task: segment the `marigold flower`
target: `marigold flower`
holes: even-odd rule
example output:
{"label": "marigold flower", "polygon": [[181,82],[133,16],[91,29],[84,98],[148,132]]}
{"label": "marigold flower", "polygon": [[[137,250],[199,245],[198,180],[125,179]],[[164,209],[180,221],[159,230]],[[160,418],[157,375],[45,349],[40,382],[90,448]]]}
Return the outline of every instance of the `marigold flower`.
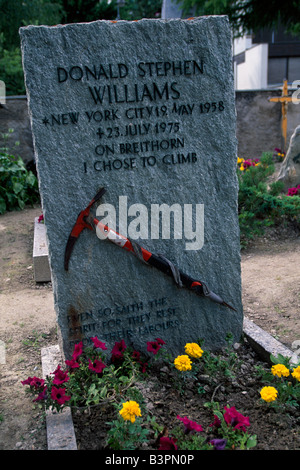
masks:
{"label": "marigold flower", "polygon": [[123,419],[126,420],[130,420],[132,424],[133,423],[135,422],[136,417],[141,416],[141,413],[140,408],[138,403],[134,401],[128,401],[124,403],[122,408],[119,412]]}
{"label": "marigold flower", "polygon": [[288,377],[290,373],[289,369],[285,366],[282,364],[277,364],[273,366],[272,365],[271,371],[274,376],[277,375],[275,376],[282,377],[280,376]]}
{"label": "marigold flower", "polygon": [[291,375],[296,379],[299,381],[300,381],[300,366],[296,367],[293,371]]}
{"label": "marigold flower", "polygon": [[274,387],[270,386],[266,386],[262,388],[260,392],[260,395],[263,400],[267,402],[271,402],[276,400],[278,393],[278,392]]}
{"label": "marigold flower", "polygon": [[192,363],[190,359],[187,355],[179,355],[174,361],[175,368],[181,371],[185,371],[193,369],[192,368]]}
{"label": "marigold flower", "polygon": [[190,356],[195,358],[199,358],[202,356],[203,352],[203,351],[200,346],[196,343],[187,343],[185,346],[185,352]]}

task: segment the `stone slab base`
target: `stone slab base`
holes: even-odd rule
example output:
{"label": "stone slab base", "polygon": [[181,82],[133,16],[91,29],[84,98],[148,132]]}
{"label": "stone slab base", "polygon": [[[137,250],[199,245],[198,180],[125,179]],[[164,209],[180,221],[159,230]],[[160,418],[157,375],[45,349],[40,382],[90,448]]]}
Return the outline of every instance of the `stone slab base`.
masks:
{"label": "stone slab base", "polygon": [[33,255],[34,276],[35,282],[47,282],[51,281],[51,274],[49,264],[48,253],[48,249],[46,237],[46,228],[44,223],[38,223],[38,217],[36,217],[34,221],[34,232]]}

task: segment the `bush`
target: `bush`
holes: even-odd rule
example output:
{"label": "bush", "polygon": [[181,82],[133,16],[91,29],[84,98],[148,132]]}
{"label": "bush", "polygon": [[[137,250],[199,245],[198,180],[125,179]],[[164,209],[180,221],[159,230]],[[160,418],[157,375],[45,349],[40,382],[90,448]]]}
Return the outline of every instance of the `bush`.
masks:
{"label": "bush", "polygon": [[241,241],[242,246],[246,245],[248,241],[258,235],[262,235],[267,227],[279,224],[291,222],[300,228],[300,197],[296,195],[292,197],[283,194],[283,184],[279,181],[268,184],[268,178],[274,173],[275,169],[273,161],[273,155],[270,153],[263,153],[261,159],[254,161],[238,159],[238,167],[237,171],[239,183],[239,193],[238,200]]}
{"label": "bush", "polygon": [[[19,210],[24,208],[26,204],[33,204],[39,201],[39,197],[38,182],[36,177],[32,172],[27,170],[23,160],[17,156],[11,155],[7,147],[0,148],[0,215],[11,210]],[[2,136],[5,141],[13,131],[9,130],[8,134]]]}

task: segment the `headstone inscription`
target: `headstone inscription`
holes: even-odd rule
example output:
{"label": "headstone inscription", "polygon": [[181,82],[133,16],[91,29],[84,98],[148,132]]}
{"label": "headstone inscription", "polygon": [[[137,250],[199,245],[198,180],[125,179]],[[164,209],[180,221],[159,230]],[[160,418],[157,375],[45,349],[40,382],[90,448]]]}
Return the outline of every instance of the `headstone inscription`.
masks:
{"label": "headstone inscription", "polygon": [[[46,226],[56,312],[64,354],[68,357],[78,341],[88,344],[95,335],[110,348],[120,339],[140,350],[145,350],[147,342],[159,337],[165,341],[171,351],[180,352],[186,343],[203,338],[205,348],[215,349],[224,345],[228,332],[238,340],[241,336],[243,319],[241,294],[239,236],[237,205],[235,114],[231,51],[231,37],[227,17],[205,17],[186,20],[97,21],[90,23],[54,26],[29,26],[20,29],[24,69],[42,202]],[[186,274],[203,282],[236,310],[211,301],[208,297],[196,295],[191,289],[178,286],[173,278],[106,239],[101,230],[90,231],[82,212],[102,186],[106,191],[91,209],[96,210],[97,219],[152,253],[160,253]],[[71,238],[74,243],[66,268],[64,259],[68,238],[80,213],[79,221]]]}

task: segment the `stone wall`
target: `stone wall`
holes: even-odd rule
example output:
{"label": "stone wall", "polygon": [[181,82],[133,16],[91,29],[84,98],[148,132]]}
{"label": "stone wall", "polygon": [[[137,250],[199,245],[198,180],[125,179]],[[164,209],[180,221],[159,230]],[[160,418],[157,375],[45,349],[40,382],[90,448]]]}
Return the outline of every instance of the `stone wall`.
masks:
{"label": "stone wall", "polygon": [[[34,158],[32,135],[28,111],[26,96],[18,96],[16,97],[6,97],[6,101],[5,105],[0,105],[0,148],[3,144],[2,134],[7,133],[8,129],[13,129],[14,131],[11,135],[8,141],[9,146],[12,150],[12,154],[17,154],[21,156],[25,163],[31,162]],[[14,149],[16,140],[20,142],[20,145]]]}
{"label": "stone wall", "polygon": [[[268,101],[270,97],[281,96],[281,90],[250,90],[248,91],[236,91],[237,132],[238,146],[238,156],[245,158],[257,158],[261,156],[262,152],[273,151],[275,147],[283,149],[283,143],[281,137],[281,104]],[[290,139],[295,129],[300,123],[300,104],[297,105],[292,102],[288,104],[287,141],[287,147],[288,147]],[[291,90],[288,95],[292,95]]]}
{"label": "stone wall", "polygon": [[[269,102],[268,98],[281,95],[281,90],[252,90],[248,91],[236,91],[237,132],[238,146],[238,156],[245,158],[257,158],[265,151],[273,151],[275,147],[282,148],[281,133],[281,105],[277,103]],[[32,137],[28,113],[26,97],[7,97],[5,107],[0,107],[0,134],[7,131],[10,128],[14,129],[11,139],[11,146],[15,141],[19,141],[18,153],[26,163],[32,161],[34,157],[33,148]],[[287,146],[295,128],[300,124],[300,105],[290,103],[288,106],[288,121]]]}

